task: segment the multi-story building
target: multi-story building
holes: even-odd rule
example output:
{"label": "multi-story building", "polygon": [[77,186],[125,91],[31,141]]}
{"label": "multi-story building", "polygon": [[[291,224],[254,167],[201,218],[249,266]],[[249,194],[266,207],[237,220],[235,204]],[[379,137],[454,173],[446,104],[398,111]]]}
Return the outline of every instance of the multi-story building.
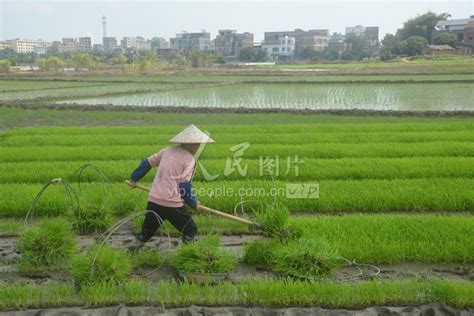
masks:
{"label": "multi-story building", "polygon": [[229,59],[237,59],[239,55],[242,48],[249,47],[253,47],[254,41],[254,34],[246,32],[244,33],[237,33],[236,30],[219,30],[217,36],[214,41],[215,52]]}
{"label": "multi-story building", "polygon": [[46,41],[42,40],[35,40],[17,39],[13,39],[11,40],[7,40],[7,44],[11,46],[9,47],[14,50],[17,53],[33,53],[34,47],[39,46],[50,46],[50,43]]}
{"label": "multi-story building", "polygon": [[262,49],[266,52],[268,60],[277,60],[281,58],[289,58],[294,56],[295,48],[295,43],[296,41],[294,37],[285,36],[279,38],[278,43],[273,43],[275,42],[270,43],[262,42]]}
{"label": "multi-story building", "polygon": [[64,53],[73,53],[78,51],[78,42],[76,38],[62,38],[62,43],[60,51]]}
{"label": "multi-story building", "polygon": [[358,35],[356,36],[361,36],[365,34],[365,27],[361,25],[357,25],[353,27],[345,27],[345,33],[346,35],[351,34]]}
{"label": "multi-story building", "polygon": [[92,50],[95,52],[103,52],[104,50],[104,46],[101,44],[93,44]]}
{"label": "multi-story building", "polygon": [[152,41],[154,44],[155,49],[169,49],[170,47],[170,43],[165,38],[159,37],[154,37],[153,36]]}
{"label": "multi-story building", "polygon": [[183,52],[200,50],[203,51],[211,51],[212,49],[210,37],[210,33],[206,32],[200,32],[196,33],[184,33],[176,34],[176,37],[170,39],[170,45],[171,49],[178,50]]}
{"label": "multi-story building", "polygon": [[447,32],[451,33],[455,35],[459,43],[463,43],[465,39],[465,30],[467,26],[470,21],[474,21],[474,14],[467,19],[460,19],[442,20],[437,23],[433,32],[433,36],[440,33]]}
{"label": "multi-story building", "polygon": [[92,38],[90,37],[81,37],[79,38],[78,47],[79,51],[84,52],[91,52],[92,50]]}
{"label": "multi-story building", "polygon": [[330,39],[328,45],[328,49],[334,51],[338,52],[338,54],[342,54],[342,53],[351,49],[351,43],[346,43],[346,40],[345,35],[343,35],[339,33],[333,33],[333,34]]}
{"label": "multi-story building", "polygon": [[105,51],[110,52],[118,48],[117,41],[115,37],[103,37],[103,47]]}
{"label": "multi-story building", "polygon": [[361,25],[358,25],[354,27],[346,27],[345,30],[345,35],[354,35],[365,38],[364,39],[364,48],[368,49],[370,48],[374,48],[379,46],[379,27],[375,26],[370,27],[366,27]]}
{"label": "multi-story building", "polygon": [[464,41],[463,39],[464,44],[469,45],[472,47],[474,47],[474,17],[473,15],[473,19],[467,23],[467,24],[464,30]]}
{"label": "multi-story building", "polygon": [[10,43],[8,43],[5,41],[0,41],[0,50],[4,49],[11,48],[11,47]]}
{"label": "multi-story building", "polygon": [[50,47],[51,46],[47,46],[40,45],[33,47],[33,53],[37,55],[47,55],[49,51]]}
{"label": "multi-story building", "polygon": [[146,40],[142,37],[124,37],[121,41],[121,47],[125,50],[151,50],[152,48],[151,41]]}
{"label": "multi-story building", "polygon": [[123,37],[123,39],[121,41],[121,47],[124,49],[135,49],[137,45],[137,38],[135,37]]}
{"label": "multi-story building", "polygon": [[374,27],[376,26],[372,27],[367,27],[366,26],[364,36],[365,34],[366,41],[368,41],[368,45],[370,45],[370,47],[378,47],[379,45],[379,27]]}
{"label": "multi-story building", "polygon": [[295,54],[301,54],[305,48],[309,47],[316,51],[320,51],[325,50],[328,46],[330,36],[329,31],[325,29],[317,30],[316,29],[312,30],[305,31],[301,29],[295,29],[294,31],[272,32],[265,32],[264,37],[264,43],[267,45],[279,45],[281,39],[286,36],[295,38]]}
{"label": "multi-story building", "polygon": [[152,48],[152,42],[148,40],[146,40],[142,37],[137,37],[136,40],[136,49],[139,50],[151,50]]}

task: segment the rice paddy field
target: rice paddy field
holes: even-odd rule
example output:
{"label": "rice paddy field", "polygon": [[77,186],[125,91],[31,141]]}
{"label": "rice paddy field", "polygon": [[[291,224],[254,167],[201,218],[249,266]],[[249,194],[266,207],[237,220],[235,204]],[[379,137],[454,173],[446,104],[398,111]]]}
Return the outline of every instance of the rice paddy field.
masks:
{"label": "rice paddy field", "polygon": [[[105,312],[104,306],[121,304],[164,308],[176,314],[194,304],[216,312],[258,312],[255,308],[295,308],[294,313],[328,312],[336,314],[342,310],[372,314],[394,312],[440,313],[444,311],[474,313],[474,137],[472,73],[416,74],[372,74],[318,75],[286,72],[277,68],[270,74],[200,74],[149,76],[116,75],[64,77],[59,76],[2,78],[0,87],[0,311],[38,308],[71,314],[84,305]],[[146,207],[147,194],[124,183],[141,160],[169,145],[169,139],[191,123],[208,132],[216,144],[206,145],[199,155],[193,183],[199,203],[224,212],[254,220],[266,218],[262,230],[192,210],[201,240],[208,234],[220,235],[220,248],[234,255],[236,262],[224,282],[200,284],[176,279],[172,260],[168,259],[183,250],[178,231],[167,222],[148,244],[145,252],[125,252],[140,224],[141,217],[126,222],[104,242],[113,249],[102,252],[111,256],[98,260],[95,282],[79,283],[78,275],[88,275],[87,265],[80,266],[104,229]],[[333,268],[331,274],[312,278],[294,277],[298,268],[308,271],[330,262],[334,256],[348,261]],[[252,108],[293,109],[288,113],[222,113],[219,108]],[[298,109],[360,109],[370,111],[365,113],[298,113]],[[296,186],[317,188],[317,194],[294,195],[288,190]],[[154,176],[154,169],[139,182],[149,188]],[[279,228],[291,237],[274,237]],[[187,112],[186,108],[208,108],[203,112]],[[168,107],[183,108],[175,113],[158,107]],[[305,258],[316,254],[310,264]],[[100,105],[114,105],[104,110]]]}

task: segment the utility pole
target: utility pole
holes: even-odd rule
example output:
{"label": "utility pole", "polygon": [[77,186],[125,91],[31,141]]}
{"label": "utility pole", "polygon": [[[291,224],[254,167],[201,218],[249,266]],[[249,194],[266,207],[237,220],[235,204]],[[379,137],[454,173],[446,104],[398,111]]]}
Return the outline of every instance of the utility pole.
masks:
{"label": "utility pole", "polygon": [[106,30],[106,17],[104,16],[102,16],[103,33],[103,38],[107,37]]}

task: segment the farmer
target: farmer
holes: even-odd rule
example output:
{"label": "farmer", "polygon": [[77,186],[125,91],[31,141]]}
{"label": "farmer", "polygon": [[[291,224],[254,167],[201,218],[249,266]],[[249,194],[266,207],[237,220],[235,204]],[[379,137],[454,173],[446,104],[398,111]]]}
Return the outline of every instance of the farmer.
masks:
{"label": "farmer", "polygon": [[193,208],[199,208],[199,203],[193,194],[191,182],[194,174],[196,164],[194,156],[202,143],[215,143],[212,139],[192,124],[170,140],[171,143],[179,144],[179,146],[166,147],[155,154],[143,160],[131,175],[131,181],[129,185],[134,188],[139,180],[153,167],[158,167],[149,195],[146,209],[153,212],[146,213],[142,229],[130,246],[131,250],[139,249],[151,238],[162,223],[156,218],[156,213],[162,221],[167,220],[182,233],[183,242],[193,241],[197,233],[197,227],[191,216],[185,207],[184,203]]}

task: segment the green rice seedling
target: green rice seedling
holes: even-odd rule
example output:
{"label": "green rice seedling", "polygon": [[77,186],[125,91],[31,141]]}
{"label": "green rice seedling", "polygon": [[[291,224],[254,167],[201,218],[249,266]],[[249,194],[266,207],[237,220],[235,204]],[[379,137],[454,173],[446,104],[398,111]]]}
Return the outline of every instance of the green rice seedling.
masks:
{"label": "green rice seedling", "polygon": [[[474,152],[474,145],[467,141],[435,141],[437,142],[389,143],[363,143],[359,144],[337,143],[323,143],[316,146],[312,144],[256,144],[249,147],[245,150],[245,159],[259,159],[263,153],[268,156],[292,157],[296,155],[300,158],[319,158],[323,159],[344,158],[371,158],[433,157],[473,156]],[[113,161],[137,159],[141,159],[158,151],[157,145],[137,145],[110,146],[45,146],[1,147],[0,154],[0,161],[5,162],[59,161],[75,161],[94,160]],[[227,143],[206,148],[199,158],[206,159],[225,159],[232,154]]]}
{"label": "green rice seedling", "polygon": [[300,238],[300,239],[289,241],[273,251],[271,266],[274,272],[287,276],[305,279],[312,279],[323,276],[329,275],[334,268],[340,264],[340,257],[330,246],[325,240],[310,238]]}
{"label": "green rice seedling", "polygon": [[165,261],[165,257],[161,252],[145,248],[143,248],[138,251],[133,253],[131,257],[131,261],[133,269],[153,268],[157,268],[161,266]]}
{"label": "green rice seedling", "polygon": [[0,283],[0,307],[2,311],[51,307],[78,306],[106,306],[119,304],[134,305],[150,305],[166,307],[197,305],[227,306],[231,305],[272,307],[279,306],[324,306],[331,308],[359,309],[363,307],[390,305],[396,306],[428,304],[434,302],[442,302],[454,308],[473,308],[474,283],[466,280],[454,279],[415,279],[393,280],[375,280],[347,283],[324,282],[314,283],[284,279],[249,279],[241,282],[212,284],[179,283],[173,280],[160,281],[155,284],[141,280],[127,280],[118,284],[105,282],[84,285],[78,293],[72,284],[67,282],[27,283]]}
{"label": "green rice seedling", "polygon": [[[279,174],[275,177],[280,180],[295,181],[325,180],[400,179],[441,178],[474,178],[474,157],[405,157],[403,158],[356,158],[322,159],[304,158],[303,163],[298,168],[298,174],[293,170],[285,174],[287,159],[279,159]],[[0,183],[35,183],[44,182],[54,177],[68,177],[72,169],[81,166],[82,161],[37,161],[26,164],[22,162],[1,163],[0,168]],[[111,181],[120,182],[129,175],[125,171],[131,172],[136,166],[136,160],[121,160],[119,161],[94,161],[93,164],[102,171]],[[210,174],[218,174],[225,170],[226,159],[203,159],[199,161]],[[245,159],[245,163],[248,167],[245,179],[258,180],[264,179],[260,172],[260,159]],[[198,167],[194,176],[194,181],[205,181],[205,171]],[[237,172],[222,176],[221,180],[242,180],[242,176]],[[83,175],[83,181],[93,182],[97,180],[97,176],[88,173]],[[155,172],[151,171],[140,181],[145,182],[152,182]],[[112,188],[107,190],[109,198],[117,199],[117,194],[112,195]],[[70,179],[71,184],[76,179]]]}
{"label": "green rice seedling", "polygon": [[72,216],[73,224],[73,228],[75,232],[79,234],[83,234],[100,233],[104,231],[112,224],[113,220],[110,214],[107,210],[96,204],[88,204],[86,205],[81,205],[81,208],[74,210]]}
{"label": "green rice seedling", "polygon": [[[363,143],[404,142],[461,141],[474,141],[474,132],[465,130],[456,131],[422,131],[408,132],[404,131],[392,132],[371,132],[347,133],[341,132],[319,133],[302,132],[296,133],[279,133],[278,138],[278,143],[305,144],[338,143]],[[113,135],[107,134],[98,134],[90,135],[89,130],[98,130],[94,128],[86,128],[82,134],[61,135],[57,134],[47,135],[5,135],[0,141],[0,145],[8,147],[35,146],[94,146],[145,145],[168,146],[168,140],[174,135],[171,133],[159,133],[147,134],[147,129],[142,129],[145,134],[135,131],[127,132],[126,130]],[[220,132],[213,135],[217,144],[229,144],[229,146],[251,140],[252,144],[275,144],[275,134],[269,133],[244,133],[240,134]]]}
{"label": "green rice seedling", "polygon": [[290,226],[288,222],[289,218],[289,212],[288,208],[280,203],[275,204],[274,206],[267,204],[266,208],[262,210],[256,212],[256,220],[261,226],[264,235],[273,238],[279,239],[281,240],[289,238],[297,238],[301,236],[301,231]]}
{"label": "green rice seedling", "polygon": [[171,257],[171,264],[179,270],[188,272],[207,273],[226,273],[231,271],[235,267],[237,260],[235,256],[230,252],[219,247],[219,235],[209,235],[193,243],[182,244]]}
{"label": "green rice seedling", "polygon": [[99,247],[94,247],[88,250],[87,252],[73,256],[69,262],[69,271],[75,280],[76,284],[81,285],[90,283],[109,282],[116,282],[124,280],[130,272],[132,268],[131,260],[128,254],[121,250],[114,249],[106,245]]}
{"label": "green rice seedling", "polygon": [[22,255],[19,265],[20,270],[26,271],[36,267],[52,266],[58,264],[67,259],[76,249],[75,241],[72,232],[70,223],[63,219],[45,219],[39,223],[24,230],[19,237],[18,248]]}
{"label": "green rice seedling", "polygon": [[275,250],[281,246],[281,242],[277,240],[273,239],[259,239],[245,245],[244,248],[243,262],[249,264],[268,266],[272,263]]}

